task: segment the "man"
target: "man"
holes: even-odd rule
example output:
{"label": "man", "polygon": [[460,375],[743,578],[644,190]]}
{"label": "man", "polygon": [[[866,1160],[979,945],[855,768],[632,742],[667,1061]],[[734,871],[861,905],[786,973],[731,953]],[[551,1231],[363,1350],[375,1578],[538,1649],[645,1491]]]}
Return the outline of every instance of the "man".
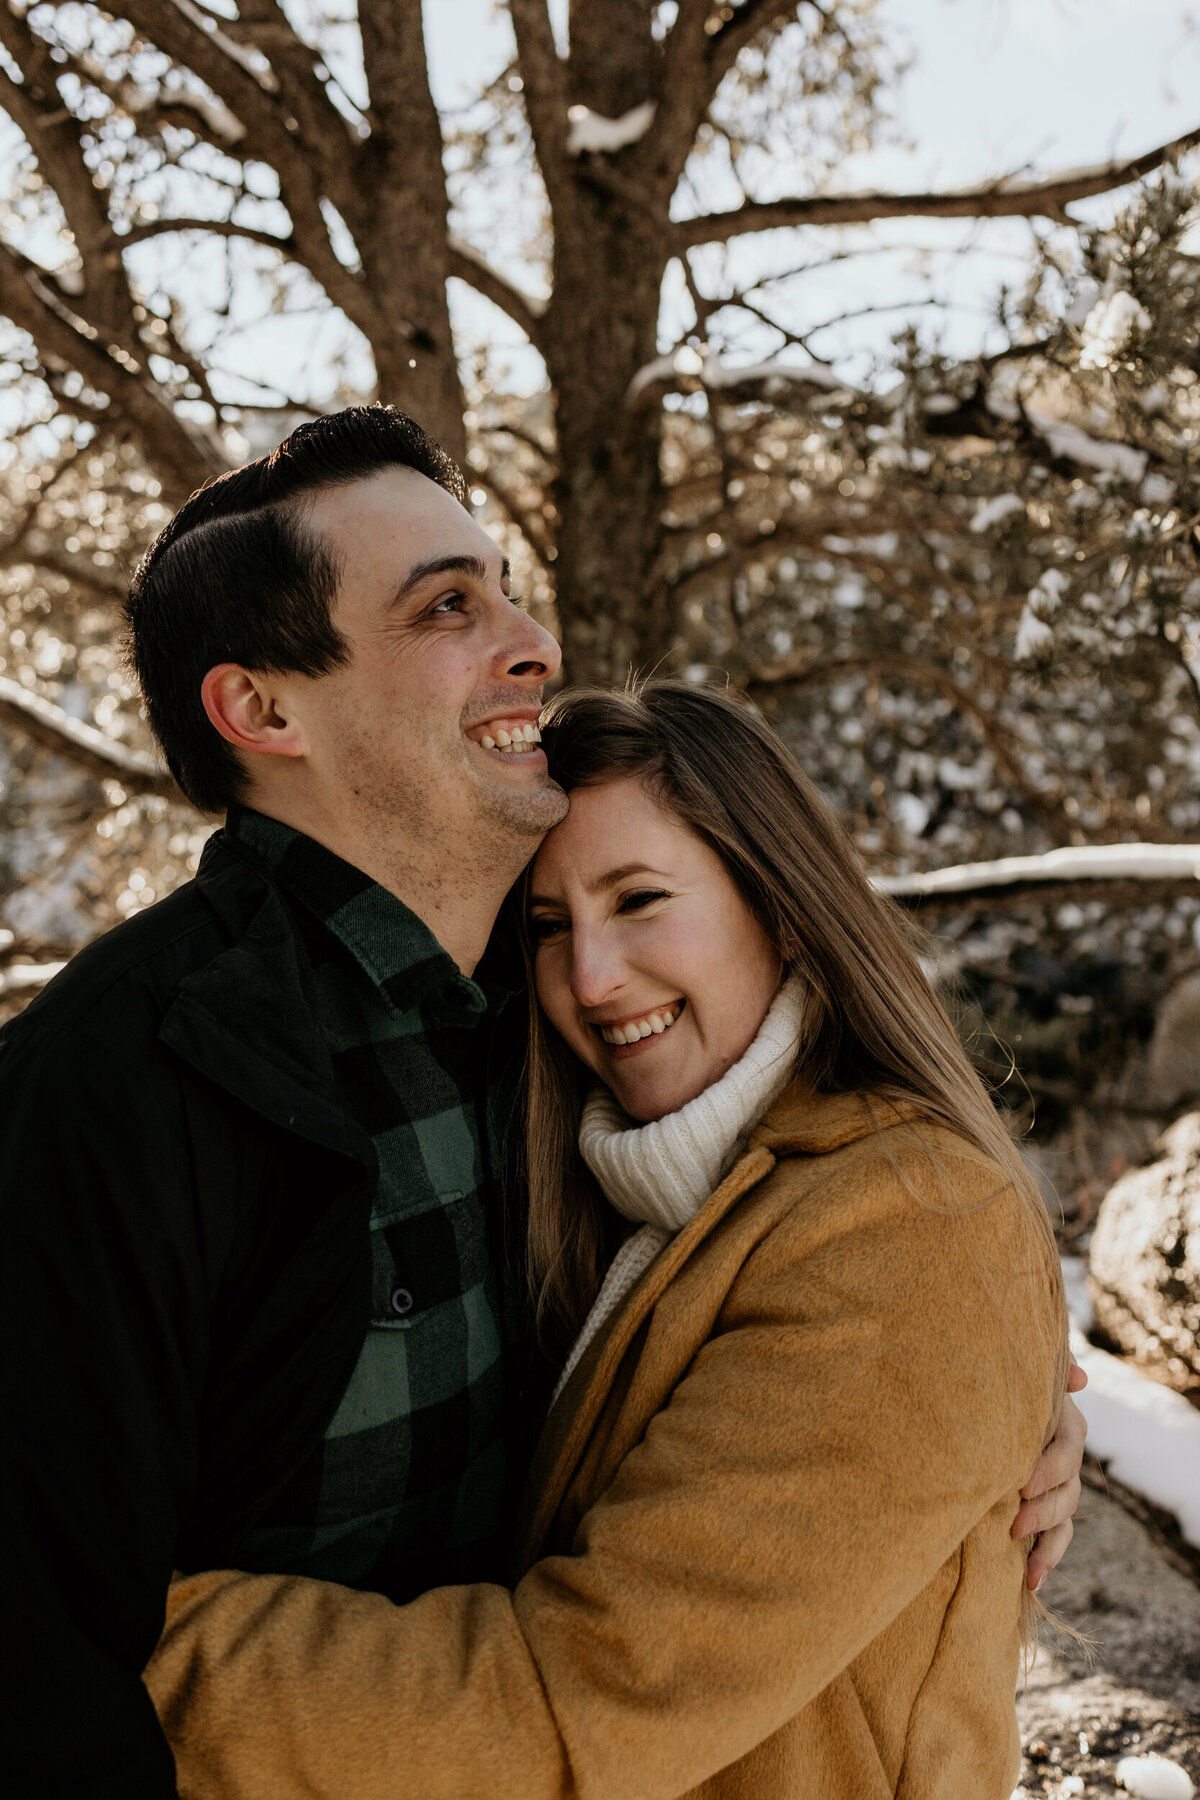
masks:
{"label": "man", "polygon": [[[272,454],[193,495],[146,556],[130,593],[131,644],[153,727],[181,788],[205,810],[228,812],[192,883],[87,949],[0,1038],[6,1411],[3,1427],[9,1713],[0,1760],[9,1793],[157,1799],[175,1793],[171,1758],[139,1677],[159,1634],[171,1569],[228,1566],[316,1575],[405,1599],[440,1583],[502,1578],[510,1501],[537,1413],[499,1184],[504,1125],[525,1031],[511,966],[489,939],[504,895],[566,804],[535,744],[542,685],[560,665],[555,641],[513,602],[504,559],[466,513],[459,472],[410,420],[367,407],[302,426]],[[1057,1524],[1075,1497],[1069,1485],[1020,1521],[1026,1530]]]}

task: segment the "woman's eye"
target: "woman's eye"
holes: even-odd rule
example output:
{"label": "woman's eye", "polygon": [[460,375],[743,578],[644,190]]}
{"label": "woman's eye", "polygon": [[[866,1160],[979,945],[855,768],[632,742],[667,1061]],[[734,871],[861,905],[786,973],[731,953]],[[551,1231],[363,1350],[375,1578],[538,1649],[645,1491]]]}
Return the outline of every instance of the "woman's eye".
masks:
{"label": "woman's eye", "polygon": [[445,597],[433,606],[431,612],[436,615],[448,610],[459,610],[466,602],[466,596],[460,593],[455,593]]}
{"label": "woman's eye", "polygon": [[533,917],[529,922],[530,933],[535,943],[540,944],[565,931],[567,921],[549,916]]}
{"label": "woman's eye", "polygon": [[640,890],[622,896],[619,906],[619,911],[626,912],[640,910],[656,901],[669,898],[669,894],[663,890]]}

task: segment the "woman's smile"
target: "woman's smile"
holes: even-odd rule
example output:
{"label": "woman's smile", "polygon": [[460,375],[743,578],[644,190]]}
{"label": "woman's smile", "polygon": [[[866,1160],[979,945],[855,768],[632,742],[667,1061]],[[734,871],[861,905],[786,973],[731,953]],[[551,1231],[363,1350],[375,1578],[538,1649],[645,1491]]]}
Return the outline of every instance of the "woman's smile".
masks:
{"label": "woman's smile", "polygon": [[782,977],[781,959],[716,852],[673,814],[637,779],[620,779],[572,791],[568,818],[546,838],[534,865],[529,906],[536,951],[535,978],[540,1005],[570,1048],[610,1089],[631,1118],[646,1121],[677,1111],[719,1078],[747,1052]]}
{"label": "woman's smile", "polygon": [[606,1045],[612,1047],[614,1054],[626,1054],[639,1048],[644,1043],[649,1049],[655,1038],[662,1037],[673,1025],[687,1003],[682,997],[667,1004],[661,1004],[650,1010],[613,1023],[592,1021],[592,1029],[598,1032]]}

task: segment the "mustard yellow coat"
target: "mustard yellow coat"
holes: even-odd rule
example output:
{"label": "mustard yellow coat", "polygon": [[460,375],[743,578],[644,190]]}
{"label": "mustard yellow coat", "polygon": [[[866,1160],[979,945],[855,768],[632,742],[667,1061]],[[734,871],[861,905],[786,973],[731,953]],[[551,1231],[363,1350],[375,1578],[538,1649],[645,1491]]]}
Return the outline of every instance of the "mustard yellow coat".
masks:
{"label": "mustard yellow coat", "polygon": [[855,1095],[817,1099],[797,1085],[782,1098],[704,1210],[672,1241],[588,1351],[548,1420],[536,1462],[518,1586],[439,1589],[400,1609],[379,1597],[293,1577],[198,1574],[173,1585],[165,1634],[145,1677],[173,1745],[185,1800],[781,1800],[1009,1800],[1019,1767],[1015,1714],[1025,1550],[1008,1535],[1021,1487],[1048,1435],[1058,1402],[1062,1316],[1053,1261],[999,1167],[961,1140]]}

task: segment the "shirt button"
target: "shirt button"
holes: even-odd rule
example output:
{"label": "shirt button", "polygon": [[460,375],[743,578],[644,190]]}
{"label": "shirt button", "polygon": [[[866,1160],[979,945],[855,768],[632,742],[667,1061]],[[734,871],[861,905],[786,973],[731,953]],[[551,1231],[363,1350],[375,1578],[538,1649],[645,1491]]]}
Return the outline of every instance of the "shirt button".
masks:
{"label": "shirt button", "polygon": [[414,1304],[413,1296],[407,1288],[398,1287],[392,1291],[390,1298],[390,1305],[394,1314],[401,1317],[405,1316],[411,1311]]}

